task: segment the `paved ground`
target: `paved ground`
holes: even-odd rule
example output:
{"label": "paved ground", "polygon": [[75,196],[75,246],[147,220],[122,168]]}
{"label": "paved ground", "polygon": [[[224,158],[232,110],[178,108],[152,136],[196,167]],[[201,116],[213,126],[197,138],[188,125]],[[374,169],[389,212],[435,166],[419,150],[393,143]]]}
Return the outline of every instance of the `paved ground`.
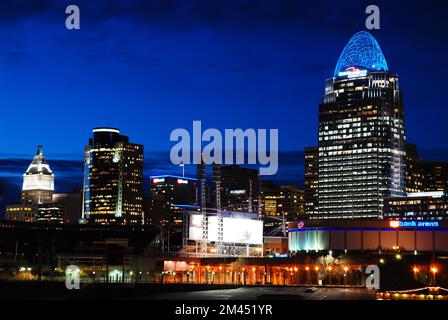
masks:
{"label": "paved ground", "polygon": [[289,287],[283,288],[275,287],[240,287],[242,288],[230,289],[211,290],[175,293],[153,294],[142,297],[140,299],[159,300],[244,300],[331,300],[372,300],[376,298],[374,292],[365,289],[345,288],[318,288],[314,293],[305,293],[306,288],[296,287]]}

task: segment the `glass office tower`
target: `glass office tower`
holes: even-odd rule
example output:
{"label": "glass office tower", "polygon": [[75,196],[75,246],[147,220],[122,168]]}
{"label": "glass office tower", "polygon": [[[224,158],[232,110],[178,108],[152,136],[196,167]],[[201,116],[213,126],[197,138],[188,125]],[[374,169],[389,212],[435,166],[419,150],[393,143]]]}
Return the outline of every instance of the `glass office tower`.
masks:
{"label": "glass office tower", "polygon": [[128,137],[121,135],[119,129],[109,128],[95,128],[93,132],[93,137],[85,149],[85,165],[83,199],[83,219],[89,223],[110,224],[143,224],[143,145],[130,143]]}
{"label": "glass office tower", "polygon": [[322,219],[379,219],[383,214],[384,198],[405,195],[405,137],[403,103],[397,75],[390,72],[384,56],[376,40],[368,32],[359,32],[353,36],[341,54],[333,77],[326,81],[325,94],[319,108],[319,141],[318,216]]}

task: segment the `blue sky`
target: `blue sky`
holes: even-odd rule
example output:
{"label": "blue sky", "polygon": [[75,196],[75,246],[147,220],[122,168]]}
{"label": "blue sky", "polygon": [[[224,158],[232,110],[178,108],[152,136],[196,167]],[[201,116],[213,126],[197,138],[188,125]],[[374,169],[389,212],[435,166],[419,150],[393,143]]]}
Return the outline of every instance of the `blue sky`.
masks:
{"label": "blue sky", "polygon": [[[5,0],[0,2],[0,107],[3,111],[0,120],[0,158],[4,160],[31,159],[37,145],[43,145],[49,161],[73,160],[74,165],[82,161],[83,149],[94,126],[116,126],[134,142],[145,144],[147,175],[170,168],[153,164],[167,163],[170,147],[169,134],[175,127],[191,128],[193,120],[201,120],[204,128],[279,128],[279,148],[290,155],[281,157],[278,180],[300,184],[303,176],[302,148],[317,143],[317,107],[324,90],[324,79],[332,75],[339,55],[351,36],[364,29],[366,1],[320,1],[179,0],[139,1],[109,0],[95,1]],[[399,75],[405,100],[407,140],[417,143],[421,150],[440,150],[446,147],[446,74],[448,70],[448,26],[444,17],[448,4],[416,1],[375,1],[381,10],[381,30],[372,32],[380,44],[391,70]],[[65,6],[76,3],[81,8],[81,30],[69,31],[65,29]],[[4,166],[0,164],[0,178],[7,184],[19,184],[23,166]],[[76,179],[59,183],[65,188],[80,183],[77,174]],[[65,170],[58,175],[65,178]]]}

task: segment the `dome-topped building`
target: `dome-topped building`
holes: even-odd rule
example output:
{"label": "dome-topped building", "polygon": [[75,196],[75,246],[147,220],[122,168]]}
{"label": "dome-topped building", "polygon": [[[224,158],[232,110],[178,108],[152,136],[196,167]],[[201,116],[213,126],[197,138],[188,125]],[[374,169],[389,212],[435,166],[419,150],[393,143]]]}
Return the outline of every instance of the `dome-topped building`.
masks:
{"label": "dome-topped building", "polygon": [[342,52],[336,66],[334,76],[338,77],[339,73],[343,72],[351,68],[360,68],[369,71],[388,71],[388,65],[381,49],[377,41],[369,32],[362,31],[355,34],[350,40]]}
{"label": "dome-topped building", "polygon": [[36,204],[51,203],[54,191],[54,174],[46,160],[44,155],[42,146],[38,146],[37,151],[31,163],[23,176],[22,199],[22,203],[27,204]]}
{"label": "dome-topped building", "polygon": [[385,58],[377,41],[368,32],[360,31],[353,36],[343,50],[337,63],[334,76],[325,81],[325,93],[319,108],[319,127],[317,199],[317,210],[313,209],[321,219],[375,219],[382,218],[385,198],[404,196],[405,190],[405,149],[406,139],[404,123],[404,106],[398,76],[390,72]]}

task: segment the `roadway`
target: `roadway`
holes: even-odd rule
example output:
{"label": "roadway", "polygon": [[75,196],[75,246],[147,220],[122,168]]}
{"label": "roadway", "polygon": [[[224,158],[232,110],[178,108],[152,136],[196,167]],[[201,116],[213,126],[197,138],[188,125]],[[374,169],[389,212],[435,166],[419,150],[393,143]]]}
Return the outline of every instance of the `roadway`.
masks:
{"label": "roadway", "polygon": [[166,293],[146,295],[138,298],[152,300],[375,300],[375,292],[360,288],[319,288],[314,292],[306,292],[307,287],[241,287],[234,289],[224,289]]}

